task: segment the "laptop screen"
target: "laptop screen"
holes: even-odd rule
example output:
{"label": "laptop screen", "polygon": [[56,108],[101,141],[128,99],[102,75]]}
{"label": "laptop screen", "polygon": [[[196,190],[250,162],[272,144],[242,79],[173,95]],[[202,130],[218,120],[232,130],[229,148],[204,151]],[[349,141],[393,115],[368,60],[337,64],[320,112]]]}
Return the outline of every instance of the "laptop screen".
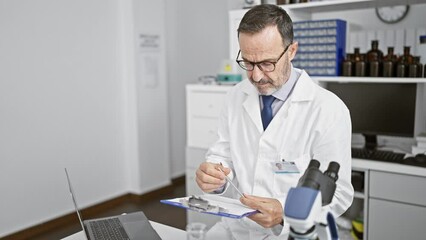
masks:
{"label": "laptop screen", "polygon": [[76,200],[72,185],[70,179],[67,169],[65,167],[65,171],[67,179],[69,189],[70,193],[71,194],[75,209],[77,213],[78,217],[79,220],[84,233],[85,233],[87,239],[89,238],[84,226],[81,214],[80,213]]}

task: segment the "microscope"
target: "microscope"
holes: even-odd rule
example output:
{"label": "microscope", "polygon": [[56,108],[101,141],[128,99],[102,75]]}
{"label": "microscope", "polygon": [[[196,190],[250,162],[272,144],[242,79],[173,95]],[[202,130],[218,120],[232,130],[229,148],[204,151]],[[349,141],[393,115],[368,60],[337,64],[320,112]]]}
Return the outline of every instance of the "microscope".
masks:
{"label": "microscope", "polygon": [[287,196],[284,210],[285,222],[290,225],[290,233],[289,240],[307,239],[334,240],[338,240],[337,228],[334,217],[330,211],[329,205],[334,195],[340,165],[335,162],[330,162],[327,170],[323,173],[319,170],[320,165],[319,161],[312,159],[303,175],[299,180],[297,187],[291,188]]}

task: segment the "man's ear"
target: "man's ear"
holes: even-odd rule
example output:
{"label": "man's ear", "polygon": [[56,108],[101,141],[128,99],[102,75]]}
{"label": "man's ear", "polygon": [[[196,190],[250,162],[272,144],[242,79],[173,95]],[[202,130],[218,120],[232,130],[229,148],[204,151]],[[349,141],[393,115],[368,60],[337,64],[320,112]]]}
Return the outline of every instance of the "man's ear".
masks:
{"label": "man's ear", "polygon": [[289,58],[291,62],[294,58],[296,54],[298,47],[298,42],[293,42],[293,43],[289,48]]}

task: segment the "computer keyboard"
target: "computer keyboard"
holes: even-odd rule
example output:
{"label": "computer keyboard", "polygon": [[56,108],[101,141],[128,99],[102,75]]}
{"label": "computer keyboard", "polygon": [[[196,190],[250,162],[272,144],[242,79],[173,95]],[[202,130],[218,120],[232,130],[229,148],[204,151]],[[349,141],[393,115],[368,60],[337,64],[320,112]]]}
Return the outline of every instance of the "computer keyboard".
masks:
{"label": "computer keyboard", "polygon": [[125,231],[125,230],[118,218],[110,218],[108,219],[103,219],[90,222],[90,225],[89,225],[92,230],[92,232],[97,240],[105,239],[106,240],[117,240],[130,239]]}
{"label": "computer keyboard", "polygon": [[352,148],[352,158],[364,159],[380,161],[396,163],[402,163],[403,160],[405,156],[405,154],[401,153],[396,153],[391,151],[375,150],[371,150],[363,148]]}

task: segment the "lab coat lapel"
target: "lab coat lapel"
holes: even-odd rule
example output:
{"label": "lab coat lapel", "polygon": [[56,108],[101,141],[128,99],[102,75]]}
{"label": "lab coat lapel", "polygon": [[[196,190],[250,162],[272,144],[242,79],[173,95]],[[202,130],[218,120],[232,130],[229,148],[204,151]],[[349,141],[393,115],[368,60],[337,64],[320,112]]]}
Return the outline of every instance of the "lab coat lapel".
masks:
{"label": "lab coat lapel", "polygon": [[289,100],[292,102],[309,101],[313,100],[315,93],[315,87],[316,83],[311,79],[307,73],[303,70],[295,86],[292,94]]}
{"label": "lab coat lapel", "polygon": [[259,132],[263,132],[263,128],[260,114],[260,110],[259,95],[256,88],[248,81],[247,81],[243,87],[242,89],[245,94],[246,94],[246,98],[243,103],[243,107],[246,112]]}
{"label": "lab coat lapel", "polygon": [[313,99],[315,92],[314,94],[315,89],[313,80],[309,77],[305,71],[302,71],[301,75],[298,80],[290,97],[278,111],[265,131],[265,133],[271,132],[272,135],[275,136],[276,128],[283,124],[292,111],[292,105],[296,104],[297,102],[310,101]]}

